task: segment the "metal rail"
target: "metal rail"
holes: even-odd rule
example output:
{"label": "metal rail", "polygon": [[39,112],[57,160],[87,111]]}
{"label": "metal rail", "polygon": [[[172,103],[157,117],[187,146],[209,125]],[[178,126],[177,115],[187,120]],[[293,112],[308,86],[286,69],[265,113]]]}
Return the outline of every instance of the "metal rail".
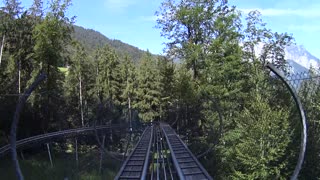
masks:
{"label": "metal rail", "polygon": [[153,126],[148,126],[144,131],[139,141],[132,152],[131,153],[123,164],[120,170],[115,178],[115,180],[126,179],[142,179],[142,180],[146,179],[148,169],[150,153],[153,137]]}
{"label": "metal rail", "polygon": [[161,128],[160,127],[159,123],[155,123],[154,128],[153,148],[152,153],[152,155],[153,153],[151,165],[152,163],[151,169],[150,176],[148,176],[149,179],[154,180],[165,180],[169,179],[173,180],[178,178],[174,178],[173,172],[174,171],[170,168],[173,167],[169,160],[170,158],[168,153],[169,149],[167,148],[165,139]]}
{"label": "metal rail", "polygon": [[293,98],[295,102],[296,106],[299,111],[300,118],[301,122],[301,129],[302,127],[301,135],[301,139],[299,156],[295,169],[290,179],[292,180],[296,180],[297,179],[303,163],[306,149],[307,139],[307,122],[305,113],[301,102],[296,92],[290,85],[280,71],[273,65],[269,63],[265,66],[270,69],[276,76],[280,78],[280,79],[285,85],[289,91]]}
{"label": "metal rail", "polygon": [[[90,131],[94,131],[94,127],[85,127],[83,128],[71,129],[49,133],[39,135],[30,137],[23,139],[17,141],[17,145],[16,146],[17,148],[21,148],[35,142],[45,141],[49,140],[53,138],[57,138],[63,136],[73,136],[89,132]],[[109,129],[110,127],[113,128],[120,128],[123,126],[117,125],[105,125],[101,126],[97,126],[96,129],[99,130]],[[0,156],[2,156],[9,152],[11,148],[10,149],[10,144],[9,144],[0,148]]]}
{"label": "metal rail", "polygon": [[166,139],[168,145],[171,152],[171,157],[180,180],[197,180],[201,179],[202,180],[206,179],[211,180],[212,178],[199,162],[196,158],[191,152],[185,144],[175,132],[169,125],[164,123],[160,123],[160,126]]}
{"label": "metal rail", "polygon": [[[172,180],[176,179],[174,173],[173,174],[174,169],[170,169],[173,168],[172,162],[170,161],[169,160],[170,153],[168,153],[168,150],[170,149],[168,149],[166,141],[163,133],[161,130],[161,142],[165,153],[164,153],[166,158],[164,159],[166,159],[167,169],[170,171],[168,172],[170,176],[167,178]],[[160,130],[162,129],[159,126]]]}
{"label": "metal rail", "polygon": [[157,128],[158,144],[161,144],[159,145],[160,147],[160,152],[158,152],[159,156],[157,157],[162,159],[161,160],[162,166],[161,166],[163,170],[163,176],[165,176],[161,179],[167,180],[167,173],[166,168],[165,157],[164,152],[165,150],[162,143],[162,138],[160,128]]}

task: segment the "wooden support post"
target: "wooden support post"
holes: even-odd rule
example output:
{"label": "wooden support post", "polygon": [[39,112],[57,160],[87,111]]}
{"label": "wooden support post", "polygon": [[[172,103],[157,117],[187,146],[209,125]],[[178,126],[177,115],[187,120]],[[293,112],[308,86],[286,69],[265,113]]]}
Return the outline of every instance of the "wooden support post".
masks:
{"label": "wooden support post", "polygon": [[50,161],[51,165],[52,168],[53,166],[53,164],[51,155],[49,143],[47,143],[47,148]]}
{"label": "wooden support post", "polygon": [[105,134],[103,137],[102,145],[100,149],[100,160],[99,171],[100,175],[102,171],[102,161],[104,152],[103,147],[104,149],[105,139]]}
{"label": "wooden support post", "polygon": [[78,162],[78,147],[77,138],[75,138],[75,153],[76,163],[77,167],[79,163]]}

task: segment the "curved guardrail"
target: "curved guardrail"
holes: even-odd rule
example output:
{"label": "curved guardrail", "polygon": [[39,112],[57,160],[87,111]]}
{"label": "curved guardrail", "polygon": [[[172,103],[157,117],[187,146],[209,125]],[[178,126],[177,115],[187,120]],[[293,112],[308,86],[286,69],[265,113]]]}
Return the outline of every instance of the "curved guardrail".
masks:
{"label": "curved guardrail", "polygon": [[286,80],[286,79],[278,69],[273,65],[269,63],[265,66],[269,69],[285,84],[293,98],[299,111],[300,116],[301,120],[302,129],[301,136],[301,140],[299,156],[297,164],[293,173],[290,179],[292,180],[296,180],[297,179],[303,163],[306,149],[307,139],[307,122],[304,110],[301,102],[296,92],[289,84]]}
{"label": "curved guardrail", "polygon": [[[63,136],[73,136],[85,133],[92,131],[93,132],[95,131],[94,127],[85,127],[83,128],[71,129],[49,133],[39,135],[30,137],[23,139],[17,141],[16,146],[17,148],[21,148],[28,145],[29,144],[36,142],[42,141],[46,141],[51,139],[56,138]],[[113,128],[120,128],[123,126],[117,125],[105,125],[101,126],[97,126],[96,129],[99,130],[109,129],[110,127]],[[0,156],[2,156],[9,152],[11,148],[9,144],[0,148]]]}

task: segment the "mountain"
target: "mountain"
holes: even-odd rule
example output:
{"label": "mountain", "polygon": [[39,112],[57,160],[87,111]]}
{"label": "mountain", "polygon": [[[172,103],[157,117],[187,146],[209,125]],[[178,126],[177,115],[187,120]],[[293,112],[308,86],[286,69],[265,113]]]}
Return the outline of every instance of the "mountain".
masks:
{"label": "mountain", "polygon": [[312,66],[313,67],[319,67],[320,63],[320,62],[319,58],[315,57],[302,46],[294,45],[290,45],[292,46],[288,46],[285,51],[286,53],[286,59],[291,60],[307,69],[308,69]]}
{"label": "mountain", "polygon": [[119,40],[112,40],[108,38],[99,32],[91,29],[87,29],[79,26],[74,25],[74,31],[72,35],[73,38],[79,41],[84,45],[85,49],[89,52],[93,52],[100,47],[101,47],[107,44],[114,48],[118,55],[122,56],[127,54],[136,62],[140,59],[145,52],[145,51],[141,50],[138,48],[123,42]]}
{"label": "mountain", "polygon": [[[296,45],[292,45],[285,48],[285,59],[287,59],[289,64],[291,67],[290,71],[293,73],[301,72],[306,71],[312,66],[313,67],[319,67],[320,65],[320,59],[314,56],[309,52],[302,46]],[[258,56],[260,55],[262,51],[263,45],[264,44],[260,43],[255,48],[256,55]]]}
{"label": "mountain", "polygon": [[[74,25],[74,32],[71,36],[81,42],[85,47],[88,52],[94,52],[98,48],[103,46],[107,44],[114,48],[120,56],[127,54],[136,62],[140,59],[145,52],[136,47],[123,42],[119,40],[113,40],[108,38],[99,32],[91,29],[87,29],[79,26]],[[291,72],[294,73],[305,71],[307,71],[311,66],[316,67],[320,67],[320,59],[314,56],[309,52],[302,46],[296,45],[290,45],[285,50],[285,57],[288,61],[288,62],[291,67]],[[261,53],[263,44],[261,43],[255,47],[256,55],[258,55]]]}
{"label": "mountain", "polygon": [[293,60],[289,59],[287,60],[290,67],[290,72],[293,73],[303,72],[308,71],[308,68],[305,67]]}

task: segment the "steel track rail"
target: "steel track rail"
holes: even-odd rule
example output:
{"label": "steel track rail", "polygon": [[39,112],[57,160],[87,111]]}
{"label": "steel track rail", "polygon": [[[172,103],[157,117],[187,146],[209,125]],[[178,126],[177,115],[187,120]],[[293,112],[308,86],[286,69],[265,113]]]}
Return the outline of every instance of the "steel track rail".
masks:
{"label": "steel track rail", "polygon": [[294,100],[300,116],[301,128],[301,135],[300,150],[298,160],[294,171],[290,179],[292,180],[296,180],[297,179],[303,164],[306,150],[307,142],[307,120],[305,112],[303,106],[299,97],[297,93],[291,85],[287,81],[285,76],[283,76],[279,69],[278,69],[273,65],[269,63],[265,66],[269,69],[283,82],[289,91]]}
{"label": "steel track rail", "polygon": [[212,178],[208,173],[203,167],[197,159],[188,148],[186,145],[169,125],[165,123],[160,123],[161,128],[165,137],[171,153],[172,160],[180,180],[199,180],[199,179],[203,180],[205,179],[212,180]]}
{"label": "steel track rail", "polygon": [[136,145],[134,149],[123,164],[120,170],[115,178],[115,180],[126,179],[139,179],[143,180],[146,179],[148,169],[151,145],[152,145],[153,135],[153,126],[148,126],[144,131],[139,141]]}
{"label": "steel track rail", "polygon": [[165,153],[164,152],[166,159],[165,157],[166,161],[166,164],[169,171],[170,177],[167,178],[173,180],[175,179],[173,173],[174,170],[172,168],[172,163],[169,161],[170,153],[167,152],[167,150],[169,150],[166,144],[166,139],[160,127],[159,126],[161,133],[161,142],[163,146],[164,151]]}
{"label": "steel track rail", "polygon": [[[167,173],[165,160],[167,157],[164,152],[167,150],[165,148],[164,150],[163,141],[163,132],[162,134],[161,130],[159,126],[158,132],[160,147],[161,156],[162,162],[163,172],[164,176],[164,180],[165,180],[169,179],[166,177],[168,176]],[[167,165],[169,169],[169,164],[167,164]]]}
{"label": "steel track rail", "polygon": [[[44,141],[64,136],[75,136],[92,131],[94,131],[94,127],[85,127],[83,128],[71,129],[49,133],[39,135],[30,137],[23,139],[17,141],[17,148],[23,148],[21,147],[26,146],[29,144],[41,141]],[[4,155],[10,151],[10,144],[9,144],[0,148],[0,157]],[[121,128],[121,126],[119,125],[105,125],[101,126],[97,126],[96,129],[99,130],[109,129],[110,127],[113,128]]]}

